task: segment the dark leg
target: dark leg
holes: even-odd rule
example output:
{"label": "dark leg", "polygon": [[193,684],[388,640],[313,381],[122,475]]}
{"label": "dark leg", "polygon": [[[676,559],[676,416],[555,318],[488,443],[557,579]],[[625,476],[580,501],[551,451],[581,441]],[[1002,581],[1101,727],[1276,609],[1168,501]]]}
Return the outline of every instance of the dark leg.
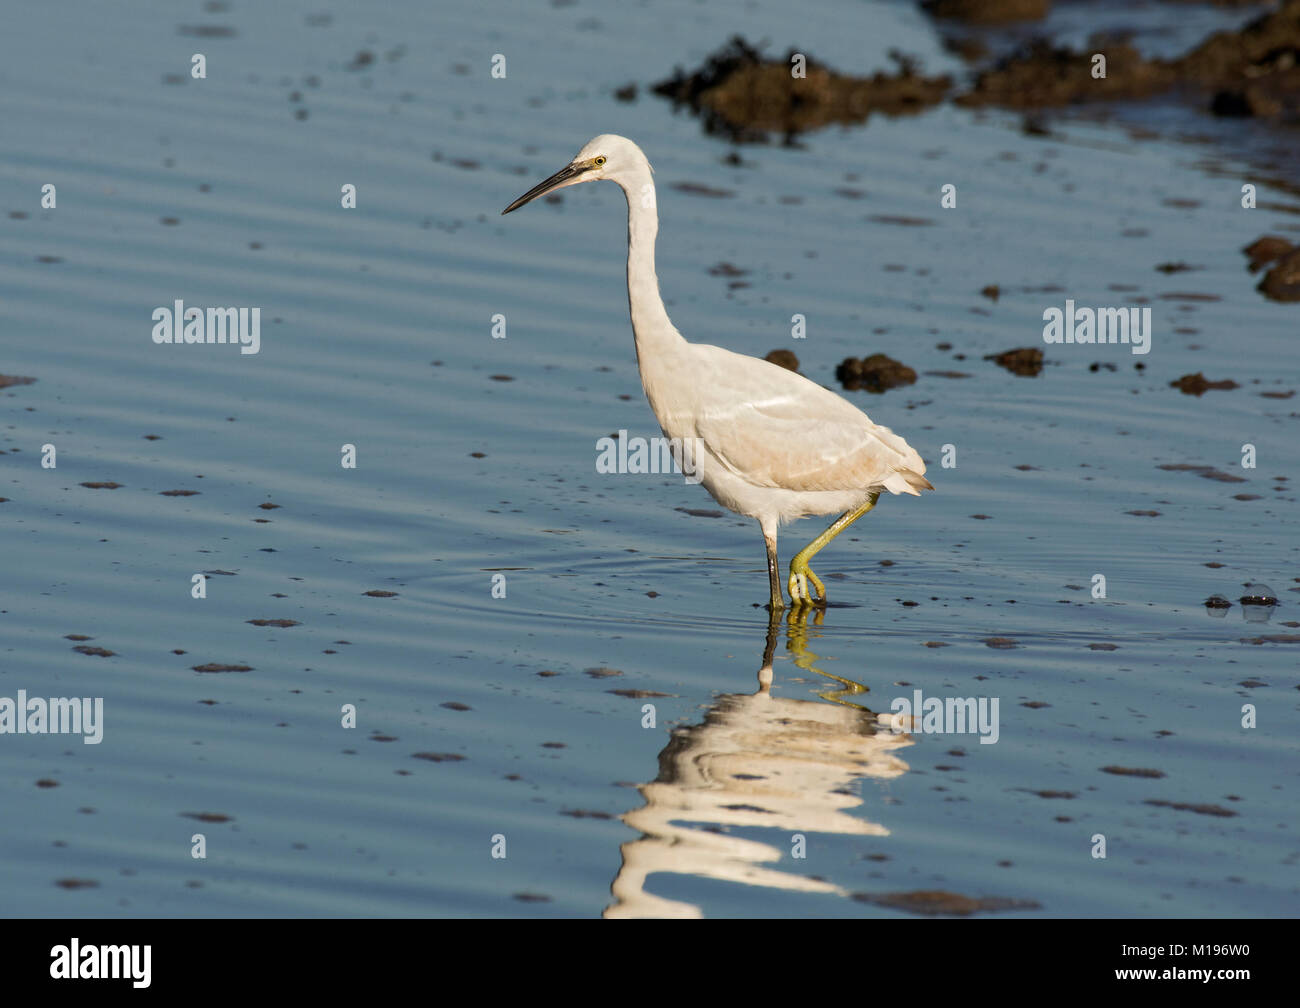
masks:
{"label": "dark leg", "polygon": [[779,573],[779,563],[777,553],[777,537],[775,523],[769,526],[761,522],[766,547],[767,565],[769,577],[770,599],[768,607],[770,612],[776,612],[785,608]]}

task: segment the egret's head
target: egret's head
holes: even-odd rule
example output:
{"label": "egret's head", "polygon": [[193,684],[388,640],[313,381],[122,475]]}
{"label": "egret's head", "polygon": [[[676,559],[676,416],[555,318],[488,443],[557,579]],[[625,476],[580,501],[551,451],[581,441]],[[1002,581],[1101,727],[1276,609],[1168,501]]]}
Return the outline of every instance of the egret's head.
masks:
{"label": "egret's head", "polygon": [[506,214],[541,196],[568,186],[584,182],[608,179],[617,182],[643,167],[649,169],[648,162],[636,144],[624,137],[605,133],[590,140],[567,166],[517,199],[501,212]]}

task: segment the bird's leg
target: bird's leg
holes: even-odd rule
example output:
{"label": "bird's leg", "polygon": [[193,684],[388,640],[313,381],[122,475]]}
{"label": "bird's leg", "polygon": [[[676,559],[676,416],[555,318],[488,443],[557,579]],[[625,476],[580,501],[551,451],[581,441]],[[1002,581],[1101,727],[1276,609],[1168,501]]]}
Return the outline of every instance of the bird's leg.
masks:
{"label": "bird's leg", "polygon": [[[810,559],[844,529],[873,508],[879,495],[876,491],[863,504],[842,514],[830,527],[796,555],[790,563],[789,589],[792,599],[792,605],[799,607],[816,604],[824,606],[826,601],[824,585],[809,566]],[[807,587],[810,580],[819,596],[814,598]]]}
{"label": "bird's leg", "polygon": [[762,666],[758,673],[758,693],[763,694],[769,694],[773,679],[773,660],[780,633],[780,611],[769,607],[768,622]]}
{"label": "bird's leg", "polygon": [[765,540],[770,591],[769,611],[775,613],[785,608],[778,571],[779,567],[777,552],[777,539],[775,526],[769,528],[763,526],[763,534]]}

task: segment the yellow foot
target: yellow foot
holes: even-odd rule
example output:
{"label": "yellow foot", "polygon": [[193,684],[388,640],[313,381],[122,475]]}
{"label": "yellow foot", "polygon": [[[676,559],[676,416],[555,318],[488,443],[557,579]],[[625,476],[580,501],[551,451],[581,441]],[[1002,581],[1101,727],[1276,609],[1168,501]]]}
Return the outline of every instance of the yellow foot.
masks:
{"label": "yellow foot", "polygon": [[[808,606],[825,606],[826,602],[824,585],[807,564],[796,557],[791,564],[788,586],[793,606],[797,608]],[[816,589],[817,597],[813,596],[809,589],[809,580]]]}

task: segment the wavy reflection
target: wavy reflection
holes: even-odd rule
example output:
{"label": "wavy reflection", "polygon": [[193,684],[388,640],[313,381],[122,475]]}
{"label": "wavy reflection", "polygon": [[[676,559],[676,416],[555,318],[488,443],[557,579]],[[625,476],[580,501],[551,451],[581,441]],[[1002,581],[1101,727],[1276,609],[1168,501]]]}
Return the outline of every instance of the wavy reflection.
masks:
{"label": "wavy reflection", "polygon": [[622,867],[610,887],[614,898],[604,917],[702,917],[698,906],[660,897],[646,891],[646,879],[656,872],[686,874],[794,892],[848,895],[835,884],[773,866],[791,851],[727,832],[736,827],[763,827],[793,834],[889,835],[886,827],[849,812],[864,803],[855,786],[861,778],[893,779],[909,769],[894,751],[912,743],[909,736],[878,727],[875,713],[862,703],[867,687],[816,668],[817,655],[807,650],[808,626],[797,619],[789,620],[786,645],[796,667],[829,680],[821,702],[772,696],[773,658],[782,628],[776,615],[770,617],[756,692],[719,695],[701,723],[676,729],[660,756],[658,778],[638,788],[646,802],[621,818],[642,836],[621,846]]}

